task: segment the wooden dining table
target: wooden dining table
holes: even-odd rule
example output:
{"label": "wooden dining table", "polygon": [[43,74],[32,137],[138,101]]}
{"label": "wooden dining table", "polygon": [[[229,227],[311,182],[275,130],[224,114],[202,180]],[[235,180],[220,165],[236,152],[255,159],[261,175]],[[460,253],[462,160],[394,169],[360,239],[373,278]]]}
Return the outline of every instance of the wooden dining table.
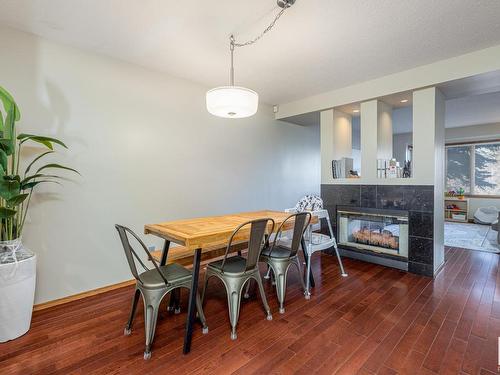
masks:
{"label": "wooden dining table", "polygon": [[[170,247],[170,243],[175,243],[193,251],[192,286],[189,294],[188,311],[184,341],[183,353],[186,354],[190,352],[193,327],[195,316],[195,303],[198,285],[201,255],[204,249],[209,249],[218,246],[226,246],[234,229],[241,224],[255,219],[270,218],[275,221],[274,232],[291,214],[280,211],[264,210],[247,212],[217,216],[178,220],[154,224],[147,224],[144,228],[144,233],[160,237],[165,240],[159,265],[165,265],[169,252],[175,252],[176,247]],[[248,240],[250,228],[240,231],[234,240],[243,241]],[[284,231],[293,228],[293,220],[289,220],[283,227]],[[312,217],[312,223],[317,222],[318,218]],[[302,247],[305,252],[305,243],[303,239]],[[311,285],[314,286],[314,280],[311,278]],[[270,226],[267,231],[272,231]]]}

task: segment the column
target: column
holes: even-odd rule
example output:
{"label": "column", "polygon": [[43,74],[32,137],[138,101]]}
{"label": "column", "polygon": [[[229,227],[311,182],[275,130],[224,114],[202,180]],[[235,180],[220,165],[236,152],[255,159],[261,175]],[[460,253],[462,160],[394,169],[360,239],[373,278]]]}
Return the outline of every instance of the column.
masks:
{"label": "column", "polygon": [[445,103],[444,98],[438,89],[432,87],[413,92],[413,142],[414,146],[413,153],[413,166],[414,178],[419,184],[429,185],[433,192],[433,214],[429,217],[421,217],[427,222],[432,220],[433,234],[427,240],[423,238],[415,239],[419,246],[412,246],[410,232],[410,262],[409,267],[420,267],[427,266],[430,274],[435,274],[440,268],[444,262],[444,194],[445,152],[444,148],[445,142],[445,132],[444,123]]}

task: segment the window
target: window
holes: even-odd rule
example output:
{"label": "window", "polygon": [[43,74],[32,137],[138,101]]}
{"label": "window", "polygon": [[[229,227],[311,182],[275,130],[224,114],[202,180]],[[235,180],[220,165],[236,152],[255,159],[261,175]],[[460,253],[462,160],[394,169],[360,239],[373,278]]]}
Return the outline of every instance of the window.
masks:
{"label": "window", "polygon": [[475,181],[473,190],[475,194],[484,195],[500,195],[500,143],[496,143],[492,144],[483,144],[474,146],[475,152]]}
{"label": "window", "polygon": [[500,142],[482,143],[465,145],[447,146],[446,151],[446,190],[453,190],[464,189],[466,194],[477,195],[496,195],[500,196]]}
{"label": "window", "polygon": [[447,160],[447,165],[446,188],[448,191],[452,190],[456,191],[461,188],[468,194],[470,193],[471,181],[471,146],[459,146],[457,147],[448,147],[446,156]]}

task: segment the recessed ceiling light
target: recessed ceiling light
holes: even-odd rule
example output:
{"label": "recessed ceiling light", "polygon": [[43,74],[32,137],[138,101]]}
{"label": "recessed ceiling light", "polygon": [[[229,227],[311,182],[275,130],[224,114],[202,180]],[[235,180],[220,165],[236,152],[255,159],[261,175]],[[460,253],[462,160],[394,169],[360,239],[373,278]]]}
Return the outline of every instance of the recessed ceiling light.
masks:
{"label": "recessed ceiling light", "polygon": [[359,109],[355,109],[354,108],[353,113],[358,113],[361,111]]}
{"label": "recessed ceiling light", "polygon": [[408,99],[405,99],[401,100],[401,103],[407,103],[408,101]]}

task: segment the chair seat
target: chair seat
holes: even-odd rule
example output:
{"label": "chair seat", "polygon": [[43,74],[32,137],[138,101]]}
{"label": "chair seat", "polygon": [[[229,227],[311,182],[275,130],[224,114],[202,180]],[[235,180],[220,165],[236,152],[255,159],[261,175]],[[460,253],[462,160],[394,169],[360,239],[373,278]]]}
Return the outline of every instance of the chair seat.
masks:
{"label": "chair seat", "polygon": [[277,245],[272,249],[272,253],[271,250],[272,246],[268,247],[262,250],[261,257],[266,258],[271,258],[286,259],[290,257],[291,252],[290,248],[284,247],[286,246]]}
{"label": "chair seat", "polygon": [[313,252],[325,250],[330,248],[335,245],[335,240],[334,238],[324,234],[318,233],[312,233],[310,238],[308,238],[305,240],[307,247],[311,249],[310,250],[313,254]]}
{"label": "chair seat", "polygon": [[[168,282],[172,284],[181,283],[189,280],[192,276],[192,272],[179,264],[174,263],[168,265],[159,267],[164,275]],[[153,269],[140,274],[140,278],[144,287],[150,289],[156,288],[160,288],[165,286],[165,282],[159,274],[156,269]]]}
{"label": "chair seat", "polygon": [[[234,256],[227,258],[224,264],[224,268],[223,270],[224,274],[241,274],[245,273],[246,267],[246,259],[242,257],[238,256]],[[207,267],[218,272],[222,272],[222,264],[223,260],[219,260],[214,262],[209,263]]]}

